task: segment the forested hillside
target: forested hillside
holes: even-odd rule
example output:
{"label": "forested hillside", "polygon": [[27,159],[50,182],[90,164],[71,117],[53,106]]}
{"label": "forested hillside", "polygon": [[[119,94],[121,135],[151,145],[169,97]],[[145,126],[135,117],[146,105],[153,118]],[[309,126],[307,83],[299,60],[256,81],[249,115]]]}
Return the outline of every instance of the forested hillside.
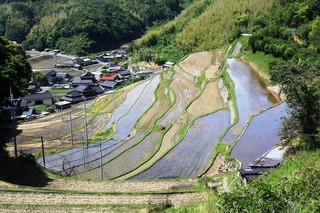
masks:
{"label": "forested hillside", "polygon": [[141,39],[136,43],[134,47],[139,54],[138,60],[148,60],[152,59],[159,63],[165,60],[177,61],[184,55],[189,52],[218,49],[238,37],[242,33],[248,32],[254,18],[269,12],[274,3],[273,0],[262,1],[256,0],[247,1],[235,0],[201,0],[197,1],[180,14],[177,19],[159,28],[149,32]]}
{"label": "forested hillside", "polygon": [[58,48],[73,54],[82,55],[92,52],[96,52],[115,47],[124,42],[128,42],[141,36],[145,31],[146,27],[157,25],[172,19],[180,13],[183,8],[191,0],[143,0],[133,1],[119,0],[115,1],[107,0],[99,0],[89,1],[81,0],[77,1],[71,0],[59,0],[55,1],[45,0],[29,1],[0,1],[0,36],[4,36],[10,40],[16,41],[22,44],[25,49],[34,48],[41,50],[45,48]]}
{"label": "forested hillside", "polygon": [[285,128],[285,135],[289,135],[296,131],[303,135],[303,140],[308,146],[317,147],[320,145],[320,69],[319,53],[320,45],[319,39],[320,31],[320,17],[319,2],[315,0],[302,1],[302,0],[295,1],[283,0],[278,7],[274,8],[272,12],[267,16],[262,16],[256,19],[251,29],[253,34],[249,41],[251,48],[253,52],[260,51],[281,59],[270,66],[271,79],[273,83],[282,85],[284,91],[287,96],[287,101],[293,110],[291,119],[286,122]]}

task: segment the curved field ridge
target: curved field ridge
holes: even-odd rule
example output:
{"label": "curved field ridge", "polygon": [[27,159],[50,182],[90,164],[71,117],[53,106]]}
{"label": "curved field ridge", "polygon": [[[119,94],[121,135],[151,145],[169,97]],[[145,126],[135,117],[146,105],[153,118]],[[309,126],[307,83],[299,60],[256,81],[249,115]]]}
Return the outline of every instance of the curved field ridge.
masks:
{"label": "curved field ridge", "polygon": [[130,109],[137,99],[141,94],[147,85],[150,81],[151,80],[147,81],[146,81],[140,84],[127,93],[127,96],[124,102],[116,109],[114,113],[112,113],[111,117],[105,128],[107,129],[111,127],[114,123],[114,121],[120,118],[126,114]]}
{"label": "curved field ridge", "polygon": [[242,163],[242,168],[247,168],[249,163],[250,163],[265,153],[269,150],[276,144],[280,141],[280,137],[277,134],[282,126],[282,122],[281,117],[288,116],[287,111],[288,108],[286,103],[279,104],[280,105],[270,109],[258,115],[253,118],[250,124],[232,150],[231,155],[233,157]]}
{"label": "curved field ridge", "polygon": [[220,136],[230,124],[230,113],[226,110],[223,110],[216,112],[198,119],[195,123],[188,131],[184,139],[166,155],[149,169],[133,178],[135,180],[144,179],[167,178],[190,178],[195,177],[205,169],[209,163],[214,151],[217,142]]}
{"label": "curved field ridge", "polygon": [[230,67],[228,70],[229,75],[234,83],[235,87],[236,102],[238,110],[239,119],[238,123],[231,127],[221,142],[228,144],[233,143],[240,134],[250,116],[254,115],[267,108],[273,105],[277,102],[271,93],[267,90],[267,86],[249,66],[242,62],[235,59],[228,59],[228,63]]}
{"label": "curved field ridge", "polygon": [[171,108],[157,123],[164,126],[170,123],[174,123],[178,122],[186,106],[197,96],[200,91],[200,89],[196,88],[193,83],[192,83],[184,78],[178,74],[176,74],[175,73],[173,82],[170,85],[171,89],[176,93],[176,102]]}
{"label": "curved field ridge", "polygon": [[148,110],[155,100],[154,93],[160,81],[160,76],[158,75],[159,76],[155,76],[145,88],[139,97],[136,97],[137,99],[134,103],[129,112],[121,118],[119,119],[117,123],[116,134],[118,135],[125,136],[129,134],[138,120],[143,114],[146,110]]}
{"label": "curved field ridge", "polygon": [[[130,148],[124,152],[118,155],[113,159],[109,162],[103,165],[104,179],[112,179],[128,172],[132,170],[137,167],[148,159],[157,148],[158,144],[158,140],[162,132],[152,132],[145,138],[140,142]],[[100,167],[95,169],[84,173],[82,173],[77,176],[84,178],[96,179],[100,179],[101,176],[100,171]]]}

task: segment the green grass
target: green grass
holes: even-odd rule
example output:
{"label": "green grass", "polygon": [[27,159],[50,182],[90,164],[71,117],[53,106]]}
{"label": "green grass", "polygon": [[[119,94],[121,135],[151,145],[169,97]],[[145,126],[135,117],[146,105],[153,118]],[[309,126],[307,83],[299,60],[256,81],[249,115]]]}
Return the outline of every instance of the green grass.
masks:
{"label": "green grass", "polygon": [[45,111],[47,108],[47,106],[45,105],[39,105],[32,107],[32,108],[41,112]]}
{"label": "green grass", "polygon": [[110,137],[113,133],[113,128],[108,128],[110,129],[104,129],[100,131],[100,132],[96,134],[91,137],[90,136],[90,141],[95,142],[93,141],[104,140]]}
{"label": "green grass", "polygon": [[71,91],[70,89],[53,89],[51,90],[52,94],[65,94]]}
{"label": "green grass", "polygon": [[266,55],[266,54],[262,52],[258,52],[254,53],[251,51],[244,54],[243,58],[248,61],[252,63],[253,65],[257,67],[259,71],[263,72],[266,76],[270,77],[269,69],[270,67],[270,63],[280,60],[271,55]]}

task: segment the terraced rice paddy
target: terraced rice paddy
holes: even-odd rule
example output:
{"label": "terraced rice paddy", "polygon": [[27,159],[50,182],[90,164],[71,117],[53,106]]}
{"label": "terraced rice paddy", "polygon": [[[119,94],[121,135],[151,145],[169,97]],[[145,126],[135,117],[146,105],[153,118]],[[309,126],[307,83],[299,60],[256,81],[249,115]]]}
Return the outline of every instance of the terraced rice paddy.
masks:
{"label": "terraced rice paddy", "polygon": [[[90,144],[88,148],[82,146],[51,156],[47,157],[47,166],[56,171],[75,174],[77,177],[95,179],[131,179],[186,178],[194,178],[203,173],[210,165],[216,146],[222,135],[231,125],[231,116],[229,110],[223,109],[225,105],[220,94],[218,83],[219,66],[224,53],[217,51],[192,54],[177,65],[174,69],[163,72],[161,77],[158,75],[133,87],[126,93],[122,93],[116,98],[115,111],[109,95],[105,101],[107,104],[103,108],[96,104],[91,108],[92,118],[89,137],[104,129],[115,128],[115,133],[111,139],[102,142],[102,166],[101,168],[99,143]],[[268,92],[264,83],[254,73],[250,68],[243,63],[232,58],[228,62],[230,66],[228,72],[235,85],[236,102],[239,114],[239,121],[235,126],[231,127],[223,139],[224,143],[232,144],[243,130],[250,117],[277,103]],[[263,117],[268,111],[254,118],[252,122],[232,151],[233,155],[247,153],[241,150],[246,148],[242,141],[246,138],[260,139],[249,135],[261,128],[262,123],[259,119],[272,123],[273,127],[265,133],[272,135],[279,126],[275,125],[273,121]],[[94,110],[96,106],[100,109],[98,116]],[[79,131],[77,136],[83,138],[83,131]],[[265,152],[268,144],[260,149]],[[276,116],[270,109],[270,117]],[[251,159],[252,155],[248,153],[246,157]],[[201,86],[195,83],[201,80]],[[108,115],[114,111],[108,121]]]}
{"label": "terraced rice paddy", "polygon": [[145,179],[172,178],[185,178],[196,177],[203,172],[208,165],[213,154],[218,139],[225,130],[230,124],[230,117],[229,112],[225,110],[220,111],[203,117],[196,121],[194,125],[189,129],[184,139],[173,149],[152,167],[146,171],[133,178],[134,180]]}
{"label": "terraced rice paddy", "polygon": [[280,141],[280,137],[277,135],[282,125],[282,121],[281,117],[287,117],[287,103],[283,103],[262,113],[254,117],[246,130],[239,140],[233,148],[231,154],[231,156],[235,158],[242,163],[242,168],[247,168],[249,163],[250,163],[259,157],[270,149]]}
{"label": "terraced rice paddy", "polygon": [[194,84],[189,81],[178,74],[176,74],[175,73],[173,82],[170,84],[170,88],[175,92],[176,96],[176,102],[166,114],[157,123],[164,126],[170,123],[175,123],[179,121],[179,120],[183,118],[181,116],[184,110],[189,103],[196,98],[200,91],[200,89],[196,88]]}
{"label": "terraced rice paddy", "polygon": [[[46,157],[46,168],[47,168],[53,171],[60,172],[64,174],[65,172],[75,174],[89,170],[100,166],[100,143],[93,143],[86,147],[85,145],[78,147],[56,154]],[[107,162],[119,154],[138,143],[143,137],[145,133],[137,133],[134,138],[127,141],[116,142],[115,140],[111,139],[112,140],[103,141],[101,144],[101,148],[102,162]],[[40,158],[37,162],[43,165],[42,158]]]}
{"label": "terraced rice paddy", "polygon": [[137,124],[136,128],[139,132],[139,130],[143,131],[150,130],[152,127],[156,122],[171,106],[174,102],[175,100],[173,94],[172,96],[173,92],[169,87],[169,85],[171,81],[173,76],[171,71],[166,71],[161,74],[161,82],[156,92],[156,95],[157,99],[152,106],[142,117]]}
{"label": "terraced rice paddy", "polygon": [[244,63],[235,59],[228,59],[228,63],[230,67],[228,70],[229,75],[234,83],[235,87],[236,102],[238,110],[239,119],[238,123],[233,126],[227,133],[223,139],[223,143],[232,144],[241,133],[246,123],[250,117],[271,106],[278,102],[266,88],[266,85],[250,67]]}
{"label": "terraced rice paddy", "polygon": [[[186,59],[179,63],[179,64],[184,71],[190,74],[195,76],[199,76],[201,75],[203,70],[207,69],[212,63],[214,53],[212,52],[206,51],[208,52],[200,52],[192,54],[189,55]],[[201,58],[201,60],[198,59]]]}
{"label": "terraced rice paddy", "polygon": [[105,128],[107,129],[111,128],[113,124],[127,113],[135,102],[136,102],[137,98],[138,97],[139,97],[145,88],[146,86],[150,81],[151,80],[149,80],[140,84],[134,88],[129,92],[128,92],[125,100],[119,107],[115,109],[115,111],[112,115],[108,123],[107,123]]}
{"label": "terraced rice paddy", "polygon": [[149,108],[153,103],[155,101],[154,92],[156,89],[158,85],[160,80],[160,76],[155,76],[145,88],[141,94],[130,109],[130,111],[122,117],[121,117],[117,123],[116,134],[119,135],[125,136],[130,134],[133,128],[137,121]]}
{"label": "terraced rice paddy", "polygon": [[200,116],[205,115],[222,108],[224,107],[224,104],[219,91],[218,80],[214,80],[216,81],[210,81],[206,86],[203,92],[199,98],[198,98],[189,106],[187,111],[190,119],[192,120]]}
{"label": "terraced rice paddy", "polygon": [[[124,152],[119,154],[111,161],[103,165],[104,175],[105,179],[111,179],[124,174],[132,170],[137,167],[151,157],[152,153],[155,152],[158,147],[159,138],[162,132],[152,132],[146,136],[143,140],[130,148]],[[95,169],[78,175],[80,177],[84,178],[88,178],[99,179],[100,175],[100,168]]]}

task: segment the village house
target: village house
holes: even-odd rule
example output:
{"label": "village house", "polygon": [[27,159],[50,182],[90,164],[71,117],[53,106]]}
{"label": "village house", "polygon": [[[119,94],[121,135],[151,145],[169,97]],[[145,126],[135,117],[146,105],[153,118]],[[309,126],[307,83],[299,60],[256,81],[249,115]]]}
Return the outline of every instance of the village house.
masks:
{"label": "village house", "polygon": [[76,76],[74,77],[72,83],[71,81],[71,86],[75,88],[76,87],[80,85],[82,85],[91,86],[96,85],[97,79],[96,81],[95,75],[90,72],[87,72],[81,76]]}
{"label": "village house", "polygon": [[39,93],[29,94],[22,98],[23,100],[27,101],[28,105],[29,106],[42,105],[46,105],[50,106],[54,104],[53,95],[51,93],[47,92],[48,93]]}

